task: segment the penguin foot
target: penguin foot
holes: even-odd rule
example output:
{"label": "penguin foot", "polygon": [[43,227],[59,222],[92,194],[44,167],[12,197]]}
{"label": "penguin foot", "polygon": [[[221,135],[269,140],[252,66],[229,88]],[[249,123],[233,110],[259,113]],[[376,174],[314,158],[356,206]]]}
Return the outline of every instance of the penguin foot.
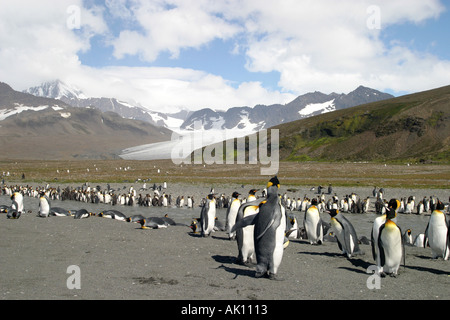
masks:
{"label": "penguin foot", "polygon": [[256,271],[255,276],[255,278],[261,278],[267,275],[267,273],[265,271],[263,272]]}
{"label": "penguin foot", "polygon": [[283,280],[285,279],[281,278],[275,274],[271,273],[270,274],[269,272],[268,277],[270,280],[281,281],[285,281]]}
{"label": "penguin foot", "polygon": [[390,273],[389,276],[395,278],[399,277],[398,276],[398,274],[396,273]]}
{"label": "penguin foot", "polygon": [[242,260],[241,264],[247,267],[251,267],[255,266],[255,263],[248,261],[243,262]]}

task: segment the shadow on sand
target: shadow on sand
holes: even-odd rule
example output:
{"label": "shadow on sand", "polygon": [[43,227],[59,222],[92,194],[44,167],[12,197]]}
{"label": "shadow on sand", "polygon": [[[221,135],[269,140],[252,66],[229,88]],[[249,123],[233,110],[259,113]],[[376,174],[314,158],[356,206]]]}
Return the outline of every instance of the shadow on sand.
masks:
{"label": "shadow on sand", "polygon": [[[228,272],[235,274],[234,280],[235,279],[239,276],[245,276],[254,278],[255,274],[255,270],[250,269],[247,267],[242,265],[236,264],[237,258],[232,256],[215,255],[211,257],[217,262],[222,264],[216,268],[224,269]],[[225,264],[231,264],[236,266],[240,266],[240,268],[238,267],[234,267],[228,266]]]}

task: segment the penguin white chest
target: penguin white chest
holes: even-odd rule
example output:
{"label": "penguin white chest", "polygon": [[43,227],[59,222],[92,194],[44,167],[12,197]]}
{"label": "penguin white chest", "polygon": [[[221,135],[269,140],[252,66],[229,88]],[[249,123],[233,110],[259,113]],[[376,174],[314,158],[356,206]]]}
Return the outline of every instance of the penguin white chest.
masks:
{"label": "penguin white chest", "polygon": [[384,228],[380,235],[380,239],[382,247],[384,254],[384,260],[383,271],[390,273],[397,273],[399,267],[401,263],[403,251],[402,244],[402,236],[400,231],[398,227],[393,223],[386,223]]}
{"label": "penguin white chest", "polygon": [[207,213],[208,217],[208,227],[207,225],[208,230],[210,230],[214,229],[216,212],[216,205],[215,201],[210,201],[209,205],[209,209]]}
{"label": "penguin white chest", "polygon": [[275,249],[273,253],[273,263],[274,273],[276,273],[280,264],[281,264],[282,259],[284,251],[284,247],[283,247],[285,235],[286,227],[286,218],[284,206],[280,205],[281,211],[281,215],[280,224],[278,228],[276,229],[275,240]]}
{"label": "penguin white chest", "polygon": [[339,222],[334,218],[332,218],[330,223],[334,231],[337,238],[341,244],[344,243],[344,230]]}
{"label": "penguin white chest", "polygon": [[50,211],[50,207],[48,203],[45,199],[40,199],[39,207],[40,209],[40,215],[48,215]]}
{"label": "penguin white chest", "polygon": [[305,217],[305,227],[307,234],[310,243],[315,243],[319,240],[322,240],[323,235],[322,234],[322,230],[318,230],[318,225],[320,221],[320,217],[319,212],[316,207],[310,207],[307,211]]}
{"label": "penguin white chest", "polygon": [[445,216],[441,213],[439,214],[433,213],[430,218],[428,229],[428,242],[431,249],[433,258],[442,257],[447,260],[449,256],[449,251],[447,239],[448,228],[445,221]]}

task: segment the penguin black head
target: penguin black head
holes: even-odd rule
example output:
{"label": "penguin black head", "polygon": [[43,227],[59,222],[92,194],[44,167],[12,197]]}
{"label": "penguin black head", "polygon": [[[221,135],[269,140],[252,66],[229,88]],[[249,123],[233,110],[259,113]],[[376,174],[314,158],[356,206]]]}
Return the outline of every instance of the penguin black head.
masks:
{"label": "penguin black head", "polygon": [[214,194],[212,193],[208,195],[207,198],[208,199],[210,200],[214,199]]}
{"label": "penguin black head", "polygon": [[252,189],[249,191],[249,195],[255,195],[258,190],[259,192],[259,189]]}
{"label": "penguin black head", "polygon": [[399,208],[400,206],[400,204],[398,200],[396,199],[391,199],[388,204],[388,207],[393,209],[395,210]]}
{"label": "penguin black head", "polygon": [[444,210],[445,207],[443,203],[439,200],[437,200],[436,209],[439,210]]}
{"label": "penguin black head", "polygon": [[232,197],[234,198],[238,198],[240,194],[241,193],[235,192],[233,192]]}
{"label": "penguin black head", "polygon": [[335,217],[339,212],[340,211],[336,209],[332,209],[329,211],[327,212],[329,213],[331,217]]}
{"label": "penguin black head", "polygon": [[395,218],[396,216],[396,212],[394,208],[389,207],[386,214],[386,220],[391,220]]}
{"label": "penguin black head", "polygon": [[314,197],[311,201],[312,206],[313,205],[317,205],[318,203],[317,199],[315,198]]}
{"label": "penguin black head", "polygon": [[277,186],[278,188],[280,187],[280,183],[276,175],[275,177],[271,178],[268,183],[267,186],[268,188],[272,186]]}

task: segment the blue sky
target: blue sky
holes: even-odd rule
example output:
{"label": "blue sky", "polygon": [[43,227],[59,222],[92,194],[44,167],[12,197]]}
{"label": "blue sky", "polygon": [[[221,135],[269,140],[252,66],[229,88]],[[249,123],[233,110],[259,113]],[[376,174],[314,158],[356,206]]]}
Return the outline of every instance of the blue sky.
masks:
{"label": "blue sky", "polygon": [[[57,78],[80,89],[87,95],[113,97],[139,104],[153,110],[176,111],[180,109],[197,109],[205,107],[221,109],[237,106],[289,102],[299,95],[313,91],[348,93],[361,85],[398,95],[449,85],[450,73],[450,5],[448,1],[428,0],[340,0],[319,0],[315,1],[289,0],[103,0],[1,0],[0,8],[0,80],[8,83],[19,91]],[[69,27],[68,21],[80,23],[74,27]],[[369,27],[373,21],[380,23],[378,27]]]}

